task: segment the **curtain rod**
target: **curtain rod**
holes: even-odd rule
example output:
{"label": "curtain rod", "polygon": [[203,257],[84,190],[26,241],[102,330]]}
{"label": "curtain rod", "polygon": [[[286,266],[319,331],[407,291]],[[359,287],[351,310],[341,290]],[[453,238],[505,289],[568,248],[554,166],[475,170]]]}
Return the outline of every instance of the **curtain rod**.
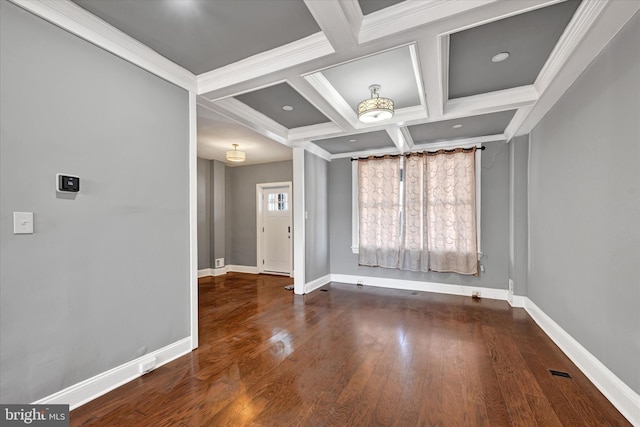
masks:
{"label": "curtain rod", "polygon": [[401,157],[399,156],[409,157],[412,155],[435,154],[442,153],[453,153],[459,150],[466,151],[470,151],[474,149],[479,150],[485,150],[486,146],[482,146],[475,148],[477,147],[464,148],[460,149],[460,148],[446,150],[444,149],[433,151],[428,151],[418,152],[403,154],[392,154],[376,156],[361,157],[351,158],[351,161],[366,160],[371,159],[390,158]]}

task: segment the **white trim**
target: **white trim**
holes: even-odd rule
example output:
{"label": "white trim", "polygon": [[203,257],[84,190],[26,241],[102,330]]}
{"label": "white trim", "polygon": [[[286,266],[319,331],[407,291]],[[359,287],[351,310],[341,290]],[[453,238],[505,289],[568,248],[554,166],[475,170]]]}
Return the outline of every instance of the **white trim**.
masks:
{"label": "white trim", "polygon": [[344,131],[340,126],[333,122],[329,122],[290,129],[288,133],[288,138],[289,142],[301,142],[317,138],[327,138],[333,135],[342,133]]}
{"label": "white trim", "polygon": [[288,137],[288,129],[276,122],[272,119],[234,98],[231,97],[218,100],[207,105],[201,102],[200,105],[214,112],[218,113],[255,131],[260,134],[269,138],[286,146],[291,147]]}
{"label": "white trim", "polygon": [[358,195],[358,168],[357,166],[358,162],[352,160],[351,165],[351,175],[352,183],[351,181],[352,207],[352,240],[351,249],[353,254],[359,254],[359,218]]}
{"label": "white trim", "polygon": [[198,94],[202,94],[223,88],[307,62],[330,54],[335,52],[329,41],[321,31],[304,38],[236,62],[197,76]]}
{"label": "white trim", "polygon": [[198,270],[198,278],[207,277],[218,276],[226,274],[228,271],[228,269],[226,265],[225,267],[212,269],[213,268],[208,268],[200,270]]}
{"label": "white trim", "polygon": [[522,107],[531,105],[535,103],[539,97],[538,91],[534,85],[529,85],[481,94],[453,99],[447,101],[444,107],[444,115],[449,119],[516,109]]}
{"label": "white trim", "polygon": [[362,22],[358,39],[360,44],[382,38],[439,20],[469,11],[487,5],[497,0],[481,0],[469,1],[447,0],[425,0],[421,1],[407,1],[364,16]]}
{"label": "white trim", "polygon": [[294,194],[293,199],[294,206],[293,210],[294,230],[294,293],[300,295],[305,294],[305,255],[306,251],[305,244],[305,195],[304,162],[305,150],[301,147],[293,147],[293,190]]}
{"label": "white trim", "polygon": [[[482,230],[481,224],[482,214],[481,216],[482,198],[482,194],[481,190],[482,184],[481,180],[482,172],[482,150],[478,149],[475,152],[475,169],[476,177],[475,175],[476,199],[476,223],[477,245],[478,260],[480,261],[483,253],[482,248],[481,230]],[[480,148],[479,145],[475,148]]]}
{"label": "white trim", "polygon": [[198,207],[197,176],[197,95],[193,92],[189,92],[189,202],[189,221],[190,243],[190,268],[189,272],[190,294],[190,327],[193,349],[198,348],[199,326],[198,282],[197,278],[198,274],[198,248],[197,233],[198,221],[197,217]]}
{"label": "white trim", "polygon": [[330,162],[333,156],[328,152],[314,143],[308,141],[305,142],[300,142],[294,143],[294,147],[299,147],[304,149],[310,153],[326,161]]}
{"label": "white trim", "polygon": [[257,266],[252,266],[232,265],[228,265],[225,267],[227,273],[232,272],[244,273],[251,274],[260,274]]}
{"label": "white trim", "polygon": [[514,123],[513,135],[517,136],[530,133],[537,124],[577,79],[580,75],[633,16],[640,8],[640,2],[634,1],[584,1],[578,8],[573,18],[534,84],[540,94],[538,101],[531,108],[525,117],[520,117],[518,122]]}
{"label": "white trim", "polygon": [[386,288],[438,293],[443,294],[466,296],[472,297],[474,291],[480,291],[481,298],[500,300],[506,301],[506,289],[498,289],[472,286],[453,284],[443,284],[439,283],[398,279],[383,278],[367,276],[362,276],[338,274],[331,274],[331,281],[336,282],[352,284],[356,284],[361,281],[364,286],[370,286]]}
{"label": "white trim", "polygon": [[23,8],[81,38],[120,57],[125,60],[180,87],[189,91],[195,91],[197,79],[194,74],[164,57],[140,42],[100,19],[69,0],[42,0],[38,1],[20,0],[10,0],[14,3]]}
{"label": "white trim", "polygon": [[305,284],[305,294],[313,291],[325,285],[326,284],[331,282],[331,274],[326,274],[328,275],[323,276]]}
{"label": "white trim", "polygon": [[469,148],[474,146],[479,147],[481,143],[496,142],[500,142],[498,141],[506,142],[506,138],[501,134],[495,134],[486,136],[469,138],[454,140],[430,143],[415,144],[411,151],[422,151],[426,150],[430,151],[434,150],[454,148]]}
{"label": "white trim", "polygon": [[640,395],[634,391],[620,379],[592,354],[528,298],[524,297],[524,307],[527,312],[538,325],[554,342],[565,354],[589,379],[632,425],[640,426]]}
{"label": "white trim", "polygon": [[80,382],[32,403],[35,404],[68,404],[72,410],[121,386],[142,375],[139,371],[139,363],[152,357],[156,358],[156,368],[157,368],[192,351],[192,344],[190,336],[159,349],[144,355],[119,366]]}
{"label": "white trim", "polygon": [[210,276],[214,276],[214,269],[208,268],[204,269],[198,270],[198,278],[206,277]]}
{"label": "white trim", "polygon": [[[264,221],[263,217],[264,211],[264,189],[284,187],[288,187],[288,193],[293,200],[292,181],[282,182],[256,183],[256,231],[257,235],[256,256],[256,261],[258,265],[258,273],[277,274],[286,274],[288,277],[293,271],[293,242],[289,238],[289,250],[290,256],[289,260],[288,271],[284,272],[278,272],[264,269],[263,262],[263,252],[262,248],[264,243],[263,239],[264,233],[262,229],[264,226]],[[288,214],[290,221],[290,227],[293,227],[293,202],[291,202]],[[294,235],[293,229],[290,237]]]}
{"label": "white trim", "polygon": [[525,307],[526,297],[512,294],[511,296],[511,300],[507,299],[507,301],[512,307],[517,308],[523,308]]}

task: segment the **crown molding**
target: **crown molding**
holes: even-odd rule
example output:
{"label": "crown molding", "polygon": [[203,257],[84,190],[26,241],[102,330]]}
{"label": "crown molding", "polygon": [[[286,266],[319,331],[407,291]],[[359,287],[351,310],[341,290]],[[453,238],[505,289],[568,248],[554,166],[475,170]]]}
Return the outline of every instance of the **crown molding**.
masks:
{"label": "crown molding", "polygon": [[516,136],[530,133],[533,129],[573,83],[578,79],[580,75],[632,17],[640,10],[640,2],[634,1],[618,1],[605,0],[594,2],[583,2],[576,12],[573,19],[540,74],[534,85],[540,93],[539,99],[528,112],[527,117],[520,117],[520,122],[512,133]]}
{"label": "crown molding", "polygon": [[407,1],[386,8],[382,11],[372,13],[363,17],[358,40],[360,44],[382,38],[455,15],[495,2],[497,0],[481,0],[469,1],[447,0],[424,0],[415,2]]}
{"label": "crown molding", "polygon": [[399,152],[403,152],[408,151],[408,147],[409,148],[399,127],[391,126],[385,129],[390,138],[393,142]]}
{"label": "crown molding", "polygon": [[213,91],[259,77],[313,60],[335,52],[329,41],[321,31],[312,35],[280,47],[275,48],[197,76],[197,85],[198,95]]}
{"label": "crown molding", "polygon": [[227,98],[214,102],[210,102],[208,106],[201,102],[198,104],[212,111],[222,115],[255,131],[260,134],[291,148],[291,144],[288,140],[288,129],[266,116],[234,98]]}
{"label": "crown molding", "polygon": [[355,112],[328,80],[321,72],[316,72],[303,77],[335,110],[352,128],[357,128],[359,122]]}
{"label": "crown molding", "polygon": [[515,109],[535,103],[539,97],[538,92],[533,85],[514,88],[449,100],[445,105],[445,116],[448,118],[454,118],[500,111]]}
{"label": "crown molding", "polygon": [[533,106],[529,106],[518,109],[509,124],[506,128],[504,132],[507,141],[509,141],[516,136],[516,132],[521,125],[530,113]]}
{"label": "crown molding", "polygon": [[339,1],[313,0],[303,0],[306,6],[326,37],[336,51],[342,51],[354,48],[357,44],[357,35],[359,28],[359,23],[357,23],[357,16],[348,16],[346,8]]}
{"label": "crown molding", "polygon": [[330,153],[317,145],[309,141],[302,142],[297,142],[293,144],[293,148],[298,147],[302,148],[306,151],[319,157],[326,161],[330,162],[332,157]]}
{"label": "crown molding", "polygon": [[408,128],[403,126],[398,128],[400,132],[401,132],[404,139],[407,147],[408,147],[409,151],[413,149],[414,149],[415,145],[413,138]]}
{"label": "crown molding", "polygon": [[334,135],[342,133],[343,129],[333,122],[328,122],[315,125],[295,128],[289,130],[288,135],[288,140],[291,142],[298,142],[310,140],[321,137],[324,138],[331,137]]}
{"label": "crown molding", "polygon": [[475,146],[479,144],[491,142],[506,142],[506,137],[502,134],[490,135],[477,137],[460,139],[427,143],[416,144],[411,151],[422,151],[427,150],[427,151],[452,148],[457,147],[465,148]]}
{"label": "crown molding", "polygon": [[336,159],[347,158],[363,157],[374,156],[379,156],[389,154],[396,155],[401,153],[396,147],[392,148],[388,148],[369,150],[357,151],[345,153],[332,154],[331,157],[332,160]]}
{"label": "crown molding", "polygon": [[196,92],[196,76],[187,70],[164,57],[121,31],[95,16],[69,0],[42,0],[38,1],[18,0],[10,0],[15,4],[28,11],[78,36],[99,47],[120,57],[125,60],[150,72],[188,91]]}

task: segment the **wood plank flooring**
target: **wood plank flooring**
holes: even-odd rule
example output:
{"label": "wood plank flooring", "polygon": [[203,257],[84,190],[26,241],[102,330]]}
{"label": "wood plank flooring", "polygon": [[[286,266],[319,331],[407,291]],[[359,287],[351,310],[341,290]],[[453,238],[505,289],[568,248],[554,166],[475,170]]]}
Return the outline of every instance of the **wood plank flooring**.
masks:
{"label": "wood plank flooring", "polygon": [[[306,296],[297,296],[282,287],[292,283],[292,278],[234,273],[200,280],[200,348],[71,412],[71,426],[546,426],[625,426],[630,425],[522,310],[513,308],[503,301],[376,288],[332,283]],[[572,380],[550,375],[549,368],[570,373]]]}

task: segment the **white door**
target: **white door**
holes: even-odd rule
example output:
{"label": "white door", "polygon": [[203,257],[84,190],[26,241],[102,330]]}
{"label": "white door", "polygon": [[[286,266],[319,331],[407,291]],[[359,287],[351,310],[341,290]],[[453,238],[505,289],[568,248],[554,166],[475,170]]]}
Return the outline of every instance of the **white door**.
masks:
{"label": "white door", "polygon": [[291,274],[292,252],[292,220],[291,185],[288,183],[280,186],[270,186],[263,184],[261,205],[262,222],[261,257],[258,261],[260,271],[268,273]]}

